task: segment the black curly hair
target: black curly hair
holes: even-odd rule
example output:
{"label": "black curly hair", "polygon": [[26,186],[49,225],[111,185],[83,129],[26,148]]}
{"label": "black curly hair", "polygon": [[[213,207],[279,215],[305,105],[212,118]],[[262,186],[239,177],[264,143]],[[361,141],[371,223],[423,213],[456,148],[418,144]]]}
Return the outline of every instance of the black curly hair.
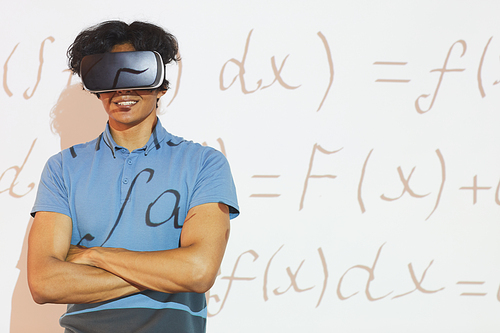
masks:
{"label": "black curly hair", "polygon": [[[80,75],[80,65],[82,58],[88,55],[110,52],[113,46],[128,43],[132,44],[137,51],[157,51],[161,56],[165,65],[173,61],[179,61],[178,50],[178,43],[176,38],[159,26],[145,22],[136,21],[130,24],[116,20],[103,22],[82,31],[68,49],[67,53],[68,59],[68,65],[71,71],[75,74]],[[165,79],[159,90],[168,90],[169,86],[169,82]]]}

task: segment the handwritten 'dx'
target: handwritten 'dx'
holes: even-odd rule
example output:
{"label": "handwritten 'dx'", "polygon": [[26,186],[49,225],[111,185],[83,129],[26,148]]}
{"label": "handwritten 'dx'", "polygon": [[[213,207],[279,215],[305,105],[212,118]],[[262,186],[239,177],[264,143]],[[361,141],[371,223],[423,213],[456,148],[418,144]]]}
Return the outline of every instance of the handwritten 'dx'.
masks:
{"label": "handwritten 'dx'", "polygon": [[[301,85],[295,86],[290,85],[285,82],[281,74],[289,55],[286,56],[282,62],[279,68],[277,67],[275,57],[271,57],[271,65],[275,79],[270,84],[262,86],[263,83],[261,79],[257,81],[257,87],[251,91],[247,89],[244,76],[246,72],[245,67],[245,63],[246,61],[253,29],[248,34],[242,59],[239,60],[232,58],[225,63],[222,67],[219,78],[219,86],[222,91],[229,89],[236,81],[239,78],[241,89],[244,94],[248,94],[255,93],[256,91],[268,88],[277,82],[286,89],[291,90],[298,89]],[[334,72],[332,56],[328,43],[324,35],[320,32],[317,33],[323,44],[326,51],[330,77],[326,91],[322,100],[317,110],[318,112],[322,107],[328,95],[334,79]],[[226,67],[230,62],[239,68],[238,74],[236,74],[227,87],[224,83],[224,74]]]}

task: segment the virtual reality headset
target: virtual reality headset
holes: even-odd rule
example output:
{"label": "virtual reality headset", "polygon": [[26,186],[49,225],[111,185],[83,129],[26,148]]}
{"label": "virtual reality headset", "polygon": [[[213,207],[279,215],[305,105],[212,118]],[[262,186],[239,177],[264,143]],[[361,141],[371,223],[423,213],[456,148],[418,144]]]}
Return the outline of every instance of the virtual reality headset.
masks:
{"label": "virtual reality headset", "polygon": [[95,93],[99,93],[120,90],[151,89],[155,89],[161,86],[167,73],[161,57],[156,51],[132,51],[130,52],[112,52],[85,56],[82,60],[80,67],[80,75],[84,88],[90,92]]}

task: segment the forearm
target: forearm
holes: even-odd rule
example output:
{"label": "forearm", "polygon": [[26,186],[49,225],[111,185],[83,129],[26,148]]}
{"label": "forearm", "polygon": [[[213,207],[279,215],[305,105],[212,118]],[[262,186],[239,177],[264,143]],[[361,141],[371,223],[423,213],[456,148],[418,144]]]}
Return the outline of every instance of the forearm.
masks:
{"label": "forearm", "polygon": [[205,293],[213,284],[222,258],[215,258],[202,255],[196,248],[185,247],[165,251],[143,252],[135,252],[122,249],[102,248],[93,248],[88,251],[88,263],[120,277],[127,281],[145,288],[169,293],[188,292]]}
{"label": "forearm", "polygon": [[69,261],[82,264],[98,267],[122,278],[130,283],[144,288],[168,293],[189,292],[204,293],[213,285],[223,257],[229,236],[229,209],[225,204],[211,203],[194,207],[190,210],[184,223],[181,235],[181,247],[169,250],[144,252],[138,252],[115,248],[108,248],[96,247],[87,249],[73,248],[70,252]]}
{"label": "forearm", "polygon": [[31,268],[28,275],[28,281],[33,298],[38,304],[49,303],[75,304],[82,303],[94,303],[132,294],[141,290],[119,277],[104,270],[94,267],[67,262],[54,258],[49,258],[43,263],[31,264]]}

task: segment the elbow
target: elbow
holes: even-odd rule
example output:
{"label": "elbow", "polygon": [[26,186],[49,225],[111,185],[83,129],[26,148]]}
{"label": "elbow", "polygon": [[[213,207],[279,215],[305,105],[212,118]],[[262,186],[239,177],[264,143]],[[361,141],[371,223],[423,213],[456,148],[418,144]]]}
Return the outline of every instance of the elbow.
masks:
{"label": "elbow", "polygon": [[28,285],[32,298],[34,302],[41,305],[42,304],[49,303],[44,295],[44,286],[42,282],[41,284],[41,279],[35,273],[35,269],[32,269],[29,264],[28,267],[28,274],[27,279]]}
{"label": "elbow", "polygon": [[215,282],[201,281],[192,285],[191,290],[193,292],[201,294],[208,292],[213,285],[214,283]]}
{"label": "elbow", "polygon": [[40,305],[46,304],[50,302],[42,295],[38,293],[36,293],[32,291],[31,294],[34,301],[36,303]]}
{"label": "elbow", "polygon": [[190,286],[191,291],[197,293],[206,293],[212,287],[215,282],[216,276],[217,271],[214,271],[208,267],[205,267],[198,269],[193,273],[191,281]]}
{"label": "elbow", "polygon": [[204,279],[199,281],[193,285],[193,292],[203,294],[201,293],[205,293],[209,291],[213,285],[215,281],[213,280]]}
{"label": "elbow", "polygon": [[50,299],[47,297],[47,293],[44,290],[43,286],[39,283],[35,283],[31,281],[29,281],[29,286],[30,292],[35,303],[36,303],[40,305],[48,303],[50,303]]}
{"label": "elbow", "polygon": [[28,284],[31,295],[34,302],[41,305],[49,303],[57,303],[54,297],[57,291],[57,287],[52,289],[46,282],[45,284],[43,280],[28,276]]}
{"label": "elbow", "polygon": [[49,288],[41,287],[43,288],[31,288],[30,286],[30,291],[34,302],[40,305],[51,303],[54,304],[60,304],[65,303],[57,298],[57,292],[55,291],[50,291]]}

